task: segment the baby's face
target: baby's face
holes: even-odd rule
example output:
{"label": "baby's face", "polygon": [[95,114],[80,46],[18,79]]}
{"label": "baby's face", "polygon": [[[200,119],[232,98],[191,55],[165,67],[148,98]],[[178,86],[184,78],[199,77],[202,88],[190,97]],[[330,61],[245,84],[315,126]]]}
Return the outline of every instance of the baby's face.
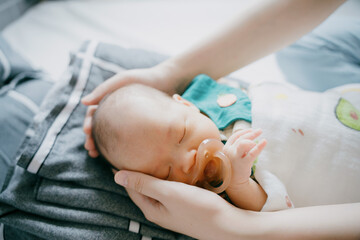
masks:
{"label": "baby's face", "polygon": [[[220,140],[220,135],[216,126],[209,118],[202,114],[191,104],[177,95],[174,99],[164,103],[159,103],[149,107],[149,104],[137,104],[130,111],[130,115],[133,116],[122,122],[120,137],[119,148],[117,152],[111,153],[108,159],[112,165],[119,169],[124,169],[142,172],[160,178],[187,183],[191,183],[196,161],[197,150],[200,144],[206,139],[216,139]],[[137,117],[141,114],[142,118]]]}

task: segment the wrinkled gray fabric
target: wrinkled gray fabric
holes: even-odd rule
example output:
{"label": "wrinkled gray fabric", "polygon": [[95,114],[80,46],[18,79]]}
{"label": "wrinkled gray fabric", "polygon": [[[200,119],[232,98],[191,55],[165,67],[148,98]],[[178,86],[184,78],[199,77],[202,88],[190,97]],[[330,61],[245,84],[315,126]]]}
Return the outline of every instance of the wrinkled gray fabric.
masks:
{"label": "wrinkled gray fabric", "polygon": [[30,65],[30,64],[26,62],[22,56],[21,56],[11,48],[9,44],[5,41],[1,35],[0,36],[0,87],[8,83],[18,75],[21,73],[21,74],[25,74],[29,73],[36,72]]}
{"label": "wrinkled gray fabric", "polygon": [[[41,238],[50,239],[140,239],[144,236],[154,239],[191,239],[186,236],[166,230],[146,220],[141,212],[131,200],[124,189],[114,183],[112,173],[107,164],[101,160],[88,157],[87,152],[84,148],[85,137],[82,128],[86,107],[79,102],[80,98],[74,98],[75,94],[85,95],[102,82],[112,76],[115,70],[150,67],[162,61],[165,57],[157,54],[140,50],[125,49],[114,45],[99,43],[87,42],[80,49],[78,53],[73,54],[67,73],[63,78],[49,93],[43,103],[39,113],[28,130],[26,137],[18,152],[18,164],[7,180],[0,195],[0,222],[5,224],[5,233],[13,234],[18,230],[23,232],[23,239]],[[67,116],[55,136],[53,142],[48,140],[48,136],[59,121],[60,117]],[[139,229],[130,231],[131,222],[139,223]],[[79,79],[85,79],[84,89],[80,88]],[[35,170],[32,165],[39,160],[33,159],[42,159]],[[90,70],[86,73],[86,65],[85,61],[90,62]],[[97,46],[90,56],[89,54],[91,46]],[[43,150],[44,145],[52,143],[47,150]],[[39,152],[43,153],[42,157],[38,157]]]}
{"label": "wrinkled gray fabric", "polygon": [[44,97],[53,84],[49,80],[47,76],[36,71],[16,52],[8,44],[0,35],[0,190],[5,180],[9,168],[16,164],[15,159],[16,153],[25,136],[26,129],[28,128]]}

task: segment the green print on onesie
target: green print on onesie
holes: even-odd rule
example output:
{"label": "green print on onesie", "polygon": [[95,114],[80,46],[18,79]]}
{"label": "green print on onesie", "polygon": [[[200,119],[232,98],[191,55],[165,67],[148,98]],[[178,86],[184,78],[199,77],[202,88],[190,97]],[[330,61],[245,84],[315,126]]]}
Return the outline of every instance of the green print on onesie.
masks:
{"label": "green print on onesie", "polygon": [[340,98],[340,99],[336,107],[335,112],[336,116],[340,122],[346,126],[355,130],[360,131],[360,111],[355,108],[350,102],[343,98]]}

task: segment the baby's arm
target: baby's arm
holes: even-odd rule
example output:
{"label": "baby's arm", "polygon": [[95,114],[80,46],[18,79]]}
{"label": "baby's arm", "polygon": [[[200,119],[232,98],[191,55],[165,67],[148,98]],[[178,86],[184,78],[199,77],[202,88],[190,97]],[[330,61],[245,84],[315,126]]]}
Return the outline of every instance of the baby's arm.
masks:
{"label": "baby's arm", "polygon": [[237,132],[230,137],[224,148],[224,152],[229,158],[232,164],[232,177],[230,185],[225,191],[233,203],[237,206],[244,209],[251,210],[260,211],[267,199],[267,195],[260,185],[250,178],[252,165],[257,157],[264,148],[267,142],[264,139],[257,143],[253,141],[263,132],[260,130],[247,129]]}

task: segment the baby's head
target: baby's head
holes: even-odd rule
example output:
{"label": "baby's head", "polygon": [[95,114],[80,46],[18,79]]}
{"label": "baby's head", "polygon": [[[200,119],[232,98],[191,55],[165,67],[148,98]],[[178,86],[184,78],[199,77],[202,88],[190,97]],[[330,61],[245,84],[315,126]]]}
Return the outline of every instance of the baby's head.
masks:
{"label": "baby's head", "polygon": [[98,107],[93,118],[92,134],[98,151],[115,168],[119,170],[124,169],[142,172],[160,178],[189,183],[189,176],[194,170],[197,150],[201,142],[206,139],[220,139],[219,132],[215,124],[198,110],[195,106],[178,95],[170,96],[156,89],[141,84],[132,84],[119,89],[105,97]]}

